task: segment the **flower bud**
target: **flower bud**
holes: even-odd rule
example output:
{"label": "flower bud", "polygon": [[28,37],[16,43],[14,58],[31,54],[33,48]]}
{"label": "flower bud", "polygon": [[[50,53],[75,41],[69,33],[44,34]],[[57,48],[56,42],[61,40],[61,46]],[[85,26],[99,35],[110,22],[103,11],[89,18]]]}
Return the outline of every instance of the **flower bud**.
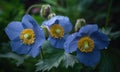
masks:
{"label": "flower bud", "polygon": [[48,17],[48,19],[52,18],[53,17],[57,15],[54,13],[50,13]]}
{"label": "flower bud", "polygon": [[86,24],[86,23],[85,19],[81,18],[82,19],[77,19],[75,26],[75,31],[78,31],[79,29],[80,28]]}
{"label": "flower bud", "polygon": [[51,6],[47,4],[48,5],[42,5],[40,12],[40,15],[45,18],[47,18],[50,13],[51,7]]}

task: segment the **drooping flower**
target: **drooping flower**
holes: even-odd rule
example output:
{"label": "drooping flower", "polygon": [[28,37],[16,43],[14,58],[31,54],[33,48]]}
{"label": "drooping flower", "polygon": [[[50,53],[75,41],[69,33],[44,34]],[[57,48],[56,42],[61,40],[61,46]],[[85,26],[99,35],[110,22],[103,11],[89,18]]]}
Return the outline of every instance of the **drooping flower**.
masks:
{"label": "drooping flower", "polygon": [[27,14],[23,16],[22,21],[23,22],[14,21],[9,24],[8,25],[5,29],[5,31],[11,41],[12,52],[13,51],[14,51],[19,54],[28,54],[32,56],[32,57],[36,57],[40,52],[41,48],[40,50],[41,46],[45,40],[45,38],[42,28],[40,28],[38,24],[36,22],[30,15]]}
{"label": "drooping flower", "polygon": [[62,16],[56,16],[52,17],[52,18],[48,20],[43,22],[42,26],[46,26],[48,30],[50,35],[49,34],[48,40],[50,41],[51,45],[55,47],[55,48],[59,48],[60,49],[64,47],[64,43],[66,39],[67,35],[68,37],[68,31],[69,33],[72,29],[72,25],[68,17]]}
{"label": "drooping flower", "polygon": [[107,36],[104,34],[98,31],[98,26],[96,25],[86,25],[82,27],[81,28],[79,31],[79,32],[74,33],[69,36],[66,40],[65,44],[64,45],[65,52],[70,53],[76,51],[77,51],[77,57],[80,62],[87,66],[93,66],[97,64],[99,62],[101,54],[100,56],[100,50],[103,49],[108,46],[109,42]]}

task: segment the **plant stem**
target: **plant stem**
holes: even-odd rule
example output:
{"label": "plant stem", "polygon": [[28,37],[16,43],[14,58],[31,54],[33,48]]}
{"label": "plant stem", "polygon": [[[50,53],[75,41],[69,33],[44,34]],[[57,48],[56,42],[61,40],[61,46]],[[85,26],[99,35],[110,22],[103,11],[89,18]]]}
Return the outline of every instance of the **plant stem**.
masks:
{"label": "plant stem", "polygon": [[108,9],[106,21],[105,26],[106,28],[109,22],[109,19],[111,10],[112,4],[112,0],[110,0],[109,8]]}
{"label": "plant stem", "polygon": [[31,6],[27,9],[26,13],[28,14],[32,8],[37,7],[41,7],[41,5],[39,4],[35,4]]}
{"label": "plant stem", "polygon": [[42,48],[41,49],[41,53],[40,56],[41,54],[41,59],[44,59],[44,56]]}

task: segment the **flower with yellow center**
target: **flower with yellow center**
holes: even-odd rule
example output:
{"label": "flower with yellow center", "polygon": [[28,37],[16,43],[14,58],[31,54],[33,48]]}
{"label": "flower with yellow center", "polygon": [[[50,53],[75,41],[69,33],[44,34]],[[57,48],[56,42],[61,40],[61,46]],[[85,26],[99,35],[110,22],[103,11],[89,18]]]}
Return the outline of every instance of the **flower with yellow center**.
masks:
{"label": "flower with yellow center", "polygon": [[32,57],[36,57],[40,52],[41,48],[41,46],[44,42],[45,41],[45,37],[42,29],[30,15],[27,14],[23,16],[22,21],[23,22],[14,21],[9,24],[8,25],[5,29],[5,31],[11,41],[10,46],[11,44],[12,50],[13,51],[14,51],[19,54],[28,54],[32,56]]}
{"label": "flower with yellow center", "polygon": [[92,52],[94,48],[94,42],[90,37],[84,36],[86,37],[82,37],[78,42],[78,47],[81,52],[87,52],[85,53],[89,52]]}
{"label": "flower with yellow center", "polygon": [[50,35],[54,38],[62,38],[64,35],[64,30],[59,24],[55,24],[51,26],[50,29]]}
{"label": "flower with yellow center", "polygon": [[80,32],[76,32],[69,36],[68,37],[66,40],[65,44],[64,45],[65,52],[70,53],[76,51],[77,53],[77,57],[79,61],[80,62],[87,66],[94,66],[99,62],[100,58],[100,50],[103,49],[108,46],[109,42],[107,36],[104,34],[98,31],[98,29],[97,25],[86,25],[82,27],[81,27],[79,31]]}
{"label": "flower with yellow center", "polygon": [[49,35],[48,39],[52,46],[55,48],[63,49],[64,47],[64,43],[68,35],[68,34],[72,29],[72,25],[68,17],[64,16],[54,16],[52,17],[48,20],[47,20],[42,23],[42,26],[44,26],[48,29]]}
{"label": "flower with yellow center", "polygon": [[20,39],[22,40],[23,44],[27,44],[30,45],[34,43],[35,37],[34,31],[31,29],[26,29],[22,30],[22,32],[20,34]]}

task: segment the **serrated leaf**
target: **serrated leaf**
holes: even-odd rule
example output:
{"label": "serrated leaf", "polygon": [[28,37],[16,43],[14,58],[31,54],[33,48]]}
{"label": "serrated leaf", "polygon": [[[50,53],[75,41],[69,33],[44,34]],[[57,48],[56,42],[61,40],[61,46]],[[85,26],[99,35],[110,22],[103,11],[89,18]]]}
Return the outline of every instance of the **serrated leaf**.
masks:
{"label": "serrated leaf", "polygon": [[37,68],[36,66],[36,71],[42,71],[40,70],[45,71],[47,70],[48,72],[50,69],[54,67],[58,67],[63,58],[62,59],[63,51],[64,50],[54,48],[52,47],[49,41],[45,41],[43,45],[42,44],[42,48],[44,59],[40,59],[38,63],[36,64]]}
{"label": "serrated leaf", "polygon": [[37,68],[36,71],[42,71],[40,70],[45,71],[47,70],[48,71],[52,69],[54,67],[56,67],[57,68],[60,64],[65,67],[68,68],[70,65],[72,68],[75,63],[78,63],[78,61],[76,57],[72,55],[65,53],[61,54],[56,54],[52,57],[48,59],[42,59],[36,64]]}
{"label": "serrated leaf", "polygon": [[39,70],[46,71],[47,70],[48,71],[54,67],[58,67],[63,58],[61,57],[63,56],[58,57],[60,56],[56,56],[56,57],[48,59],[43,59],[39,61],[36,65],[37,67],[36,71],[41,71]]}
{"label": "serrated leaf", "polygon": [[116,31],[118,32],[110,33],[111,38],[115,39],[119,37],[120,37],[120,31]]}
{"label": "serrated leaf", "polygon": [[9,53],[4,54],[0,54],[0,58],[9,58],[13,59],[17,61],[16,64],[18,66],[24,62],[24,60],[28,58],[29,56],[28,55],[24,56],[20,56],[14,53],[9,52]]}
{"label": "serrated leaf", "polygon": [[111,33],[112,27],[109,27],[105,28],[103,27],[99,30],[102,32],[107,35],[109,35]]}
{"label": "serrated leaf", "polygon": [[49,41],[46,41],[43,45],[42,47],[44,56],[44,59],[40,59],[38,63],[36,64],[37,68],[36,66],[36,71],[46,71],[47,70],[48,71],[52,69],[53,67],[57,67],[56,68],[60,66],[61,65],[64,67],[68,68],[70,65],[72,68],[75,63],[78,63],[77,58],[74,56],[70,54],[64,53],[64,50],[60,49],[53,48],[50,44]]}
{"label": "serrated leaf", "polygon": [[70,54],[66,53],[64,53],[63,59],[63,63],[66,68],[68,68],[68,66],[69,66],[73,67],[75,63],[78,63],[78,61],[76,57]]}
{"label": "serrated leaf", "polygon": [[105,27],[101,28],[100,31],[101,31],[105,34],[111,39],[112,37],[112,39],[116,39],[116,38],[120,37],[120,31],[112,32],[110,31],[112,31],[112,27],[103,28]]}

